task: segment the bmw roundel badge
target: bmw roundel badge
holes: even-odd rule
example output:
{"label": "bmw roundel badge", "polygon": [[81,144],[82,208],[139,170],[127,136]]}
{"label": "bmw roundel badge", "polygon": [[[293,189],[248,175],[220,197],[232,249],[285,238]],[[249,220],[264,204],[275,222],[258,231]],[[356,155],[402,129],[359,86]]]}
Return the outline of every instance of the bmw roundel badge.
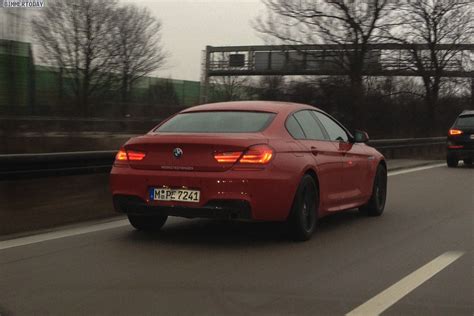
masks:
{"label": "bmw roundel badge", "polygon": [[176,148],[173,150],[173,154],[175,158],[181,158],[183,154],[183,150],[180,148]]}

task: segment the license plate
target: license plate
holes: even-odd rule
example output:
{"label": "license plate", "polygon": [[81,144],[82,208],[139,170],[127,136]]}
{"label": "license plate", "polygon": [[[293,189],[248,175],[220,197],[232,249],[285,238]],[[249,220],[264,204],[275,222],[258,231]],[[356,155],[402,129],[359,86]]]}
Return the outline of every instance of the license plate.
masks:
{"label": "license plate", "polygon": [[158,188],[152,188],[150,191],[150,199],[154,201],[174,201],[185,202],[198,203],[200,200],[200,191],[194,190],[180,189]]}
{"label": "license plate", "polygon": [[471,137],[469,138],[474,140],[474,134],[471,134],[470,136]]}

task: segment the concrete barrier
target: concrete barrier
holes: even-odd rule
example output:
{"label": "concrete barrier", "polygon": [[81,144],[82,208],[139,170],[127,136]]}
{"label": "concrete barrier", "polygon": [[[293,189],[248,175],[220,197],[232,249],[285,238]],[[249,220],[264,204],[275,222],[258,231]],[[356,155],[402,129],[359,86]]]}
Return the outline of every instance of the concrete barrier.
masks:
{"label": "concrete barrier", "polygon": [[109,174],[93,174],[89,175],[80,175],[4,181],[0,181],[0,235],[10,234],[41,229],[46,229],[62,225],[89,220],[109,217],[118,215],[113,211],[111,196],[108,187]]}

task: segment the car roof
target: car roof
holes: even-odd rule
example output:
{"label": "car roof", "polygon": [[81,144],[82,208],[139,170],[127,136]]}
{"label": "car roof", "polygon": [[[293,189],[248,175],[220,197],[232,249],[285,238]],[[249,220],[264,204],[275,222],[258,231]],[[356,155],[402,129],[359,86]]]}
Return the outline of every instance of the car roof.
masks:
{"label": "car roof", "polygon": [[466,110],[462,112],[459,116],[474,115],[474,110]]}
{"label": "car roof", "polygon": [[226,102],[206,104],[193,107],[184,110],[180,113],[204,111],[217,111],[221,110],[228,111],[234,110],[239,111],[257,111],[277,113],[285,112],[286,113],[292,112],[301,109],[318,109],[312,106],[303,104],[287,102],[269,101],[234,101],[232,102]]}

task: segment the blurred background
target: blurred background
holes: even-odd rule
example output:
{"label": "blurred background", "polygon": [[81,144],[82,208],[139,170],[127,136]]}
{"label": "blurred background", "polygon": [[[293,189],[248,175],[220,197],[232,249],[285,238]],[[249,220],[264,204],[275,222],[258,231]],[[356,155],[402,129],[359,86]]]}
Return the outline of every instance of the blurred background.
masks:
{"label": "blurred background", "polygon": [[[198,79],[202,73],[185,72],[186,67],[196,69],[204,68],[204,49],[207,44],[234,43],[228,34],[238,33],[237,24],[243,25],[240,37],[236,36],[236,44],[288,43],[338,43],[333,33],[330,38],[320,35],[322,29],[295,29],[291,31],[309,35],[284,37],[284,20],[279,19],[285,11],[284,1],[246,1],[241,4],[247,13],[230,21],[228,29],[211,24],[223,22],[215,17],[213,11],[224,13],[239,4],[233,0],[210,3],[130,1],[126,2],[81,0],[64,3],[57,1],[48,1],[43,8],[0,8],[0,153],[17,153],[115,149],[131,135],[146,132],[164,118],[184,108],[198,104],[202,101],[203,83]],[[376,139],[444,136],[451,123],[462,110],[473,108],[473,78],[458,78],[430,77],[430,84],[421,76],[404,77],[360,76],[359,97],[355,100],[351,74],[328,76],[224,76],[211,78],[206,96],[208,102],[240,100],[276,100],[306,103],[322,108],[346,124],[351,125],[355,107],[365,113],[362,127]],[[437,43],[469,43],[472,39],[472,21],[466,20],[466,11],[472,10],[469,3],[459,6],[434,6],[434,1],[431,9],[446,10],[440,33],[450,33]],[[209,12],[208,29],[203,29],[199,41],[192,41],[193,33],[186,37],[176,34],[175,25],[183,25],[193,29],[195,21],[177,16],[179,7],[184,6],[202,13]],[[468,51],[462,55],[464,71],[472,71],[473,53]],[[398,15],[386,15],[378,18],[402,25],[403,10],[399,9]],[[377,25],[378,33],[373,33],[370,43],[387,42],[381,35],[384,24]],[[418,43],[425,43],[423,36],[410,33],[403,38]],[[169,38],[175,38],[186,51],[171,51],[168,46],[175,48]],[[447,21],[457,19],[456,28],[448,29]],[[423,63],[433,63],[433,58],[426,52]],[[207,16],[199,16],[199,24],[206,20]],[[253,42],[243,43],[246,34]],[[370,8],[365,8],[366,16],[370,16]],[[166,28],[166,21],[172,24],[173,28]],[[418,70],[416,61],[412,61],[413,68]],[[345,41],[353,44],[350,35]],[[180,64],[173,55],[180,56]],[[161,20],[160,11],[166,18]],[[465,36],[458,37],[460,30]],[[188,12],[183,8],[183,17]]]}

